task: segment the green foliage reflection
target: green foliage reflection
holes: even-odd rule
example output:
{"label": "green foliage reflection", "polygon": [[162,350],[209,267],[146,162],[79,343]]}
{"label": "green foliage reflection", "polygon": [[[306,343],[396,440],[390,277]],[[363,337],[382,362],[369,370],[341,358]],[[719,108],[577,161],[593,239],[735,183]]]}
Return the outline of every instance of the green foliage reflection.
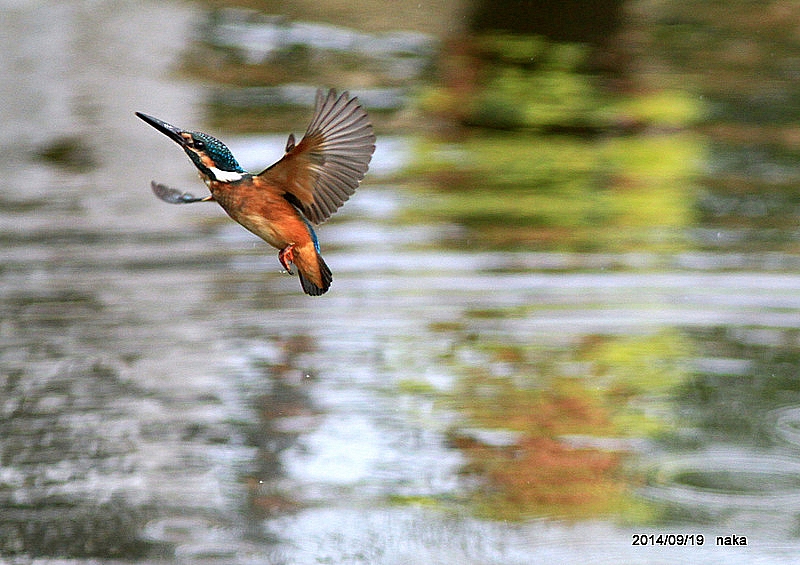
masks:
{"label": "green foliage reflection", "polygon": [[641,249],[673,251],[684,246],[682,231],[694,221],[694,180],[706,149],[701,138],[687,129],[704,111],[699,101],[677,90],[626,95],[600,89],[597,77],[583,70],[588,53],[581,46],[551,44],[540,38],[501,36],[484,37],[479,43],[484,51],[473,57],[460,57],[452,64],[477,67],[475,84],[454,83],[432,88],[421,96],[421,105],[429,114],[462,124],[456,140],[430,136],[418,139],[415,162],[410,171],[431,194],[426,193],[424,210],[412,210],[436,220],[459,223],[470,229],[473,240],[490,247],[538,246],[570,250],[605,249],[611,251]]}

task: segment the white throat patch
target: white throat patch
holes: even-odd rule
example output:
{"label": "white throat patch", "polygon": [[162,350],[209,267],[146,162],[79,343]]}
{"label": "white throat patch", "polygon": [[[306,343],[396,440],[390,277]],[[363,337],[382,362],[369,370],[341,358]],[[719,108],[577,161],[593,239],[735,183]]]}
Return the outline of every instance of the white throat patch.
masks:
{"label": "white throat patch", "polygon": [[215,167],[209,167],[210,172],[213,174],[215,180],[222,182],[235,182],[241,180],[245,174],[238,172],[228,171],[224,171],[219,169]]}

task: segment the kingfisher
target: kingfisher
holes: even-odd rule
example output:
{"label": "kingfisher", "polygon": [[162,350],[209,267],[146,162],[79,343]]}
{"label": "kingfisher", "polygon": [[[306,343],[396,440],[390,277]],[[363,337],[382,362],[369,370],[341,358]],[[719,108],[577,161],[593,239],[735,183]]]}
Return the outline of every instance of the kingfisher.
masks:
{"label": "kingfisher", "polygon": [[199,202],[217,202],[232,219],[279,250],[278,259],[288,273],[293,274],[291,267],[296,267],[303,291],[310,296],[320,296],[329,290],[333,275],[321,255],[319,241],[312,225],[322,224],[352,196],[366,173],[374,151],[376,139],[369,116],[357,98],[344,91],[340,96],[333,88],[326,93],[319,89],[316,94],[314,115],[302,139],[296,144],[294,134],[289,134],[283,158],[256,175],[241,167],[227,146],[211,135],[201,132],[183,130],[154,117],[139,112],[135,115],[173,140],[184,150],[198,170],[199,175],[210,191],[209,195],[201,197],[152,181],[151,187],[156,196],[167,203],[180,204]]}

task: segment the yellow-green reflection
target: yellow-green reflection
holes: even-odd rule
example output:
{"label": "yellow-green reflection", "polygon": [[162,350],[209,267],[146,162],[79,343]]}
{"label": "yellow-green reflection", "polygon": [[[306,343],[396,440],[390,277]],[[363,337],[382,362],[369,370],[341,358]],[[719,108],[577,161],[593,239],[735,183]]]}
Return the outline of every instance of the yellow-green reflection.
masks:
{"label": "yellow-green reflection", "polygon": [[633,493],[641,479],[624,464],[636,441],[664,433],[670,424],[655,407],[663,400],[690,376],[683,362],[691,350],[690,342],[677,332],[666,332],[635,337],[587,336],[575,349],[527,351],[523,348],[489,347],[490,365],[501,362],[513,367],[512,375],[497,377],[490,368],[471,368],[466,370],[449,402],[466,420],[451,432],[452,443],[464,452],[469,462],[464,472],[480,479],[478,491],[472,500],[478,514],[503,519],[520,519],[535,516],[557,516],[575,518],[614,515],[619,519],[638,521],[649,519],[653,510]]}
{"label": "yellow-green reflection", "polygon": [[669,135],[634,137],[616,137],[600,141],[537,135],[498,135],[475,137],[457,144],[422,139],[417,146],[419,159],[415,172],[422,175],[435,190],[424,192],[425,206],[411,212],[435,220],[456,222],[474,231],[482,244],[495,247],[536,244],[551,249],[582,250],[602,247],[609,251],[640,249],[673,251],[684,246],[682,230],[692,224],[694,216],[692,177],[703,149],[698,137],[689,133],[677,133]]}
{"label": "yellow-green reflection", "polygon": [[479,43],[485,50],[475,58],[455,58],[454,66],[479,66],[474,85],[455,82],[431,89],[421,96],[421,107],[433,116],[455,117],[466,124],[482,126],[462,133],[456,141],[432,137],[418,139],[415,164],[410,170],[424,194],[425,206],[413,211],[414,215],[463,224],[484,246],[505,247],[534,244],[548,248],[619,251],[638,249],[669,251],[684,248],[683,230],[694,222],[694,180],[705,153],[704,140],[686,129],[705,112],[699,100],[678,91],[658,91],[636,95],[611,93],[600,88],[594,76],[580,70],[586,62],[587,50],[577,45],[550,44],[538,37],[485,36]]}

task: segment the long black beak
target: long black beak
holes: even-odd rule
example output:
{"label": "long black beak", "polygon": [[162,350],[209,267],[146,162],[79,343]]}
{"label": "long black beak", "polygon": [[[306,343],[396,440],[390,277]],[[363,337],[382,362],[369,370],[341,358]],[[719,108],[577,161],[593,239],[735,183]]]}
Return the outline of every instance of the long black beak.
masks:
{"label": "long black beak", "polygon": [[184,131],[170,124],[151,116],[139,112],[135,112],[135,115],[173,140],[183,147],[186,145],[186,139],[181,135]]}

